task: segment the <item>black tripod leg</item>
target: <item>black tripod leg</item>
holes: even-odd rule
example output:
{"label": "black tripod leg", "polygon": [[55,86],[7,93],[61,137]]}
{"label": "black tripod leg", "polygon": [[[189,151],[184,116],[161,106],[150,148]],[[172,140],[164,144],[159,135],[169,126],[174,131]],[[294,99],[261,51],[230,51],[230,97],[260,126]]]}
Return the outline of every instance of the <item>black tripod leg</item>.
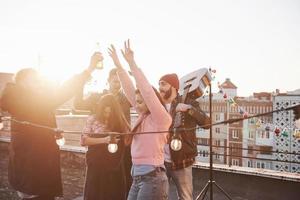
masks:
{"label": "black tripod leg", "polygon": [[196,200],[199,200],[202,195],[203,195],[203,198],[200,200],[203,200],[206,194],[209,187],[210,185],[211,187],[211,183],[212,182],[208,181],[204,188],[202,190],[196,198]]}
{"label": "black tripod leg", "polygon": [[228,199],[232,200],[232,199],[229,195],[229,194],[225,192],[225,190],[220,187],[214,180],[213,183]]}

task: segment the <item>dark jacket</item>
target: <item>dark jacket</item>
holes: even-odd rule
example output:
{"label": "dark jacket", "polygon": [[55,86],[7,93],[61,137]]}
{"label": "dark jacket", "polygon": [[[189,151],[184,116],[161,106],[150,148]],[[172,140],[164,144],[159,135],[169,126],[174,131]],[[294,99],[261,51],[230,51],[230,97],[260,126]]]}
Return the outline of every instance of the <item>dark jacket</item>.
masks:
{"label": "dark jacket", "polygon": [[[57,146],[53,131],[28,125],[22,124],[12,121],[11,126],[11,134],[10,155],[8,172],[9,174],[9,181],[13,188],[24,193],[38,195],[45,195],[62,196],[62,185],[60,167],[60,156],[59,147]],[[54,128],[57,127],[54,113],[56,108],[74,96],[77,90],[81,84],[88,79],[89,74],[85,72],[74,77],[57,89],[46,89],[42,92],[30,91],[24,89],[12,83],[8,83],[1,98],[1,108],[5,111],[9,112],[12,118],[19,121],[25,121]]]}
{"label": "dark jacket", "polygon": [[[90,113],[95,113],[95,111],[97,103],[103,95],[108,94],[109,94],[108,90],[104,90],[103,93],[93,93],[88,97],[85,99],[83,99],[83,87],[77,94],[75,97],[74,102],[74,108],[78,110],[88,110],[92,112]],[[130,122],[130,108],[131,106],[129,102],[123,92],[120,91],[115,97],[116,97],[116,99],[120,104],[126,119],[128,122],[129,124]]]}
{"label": "dark jacket", "polygon": [[[193,106],[188,112],[183,113],[182,124],[180,128],[190,129],[188,130],[179,132],[182,139],[182,148],[178,151],[174,151],[170,148],[171,157],[172,161],[172,169],[181,169],[189,166],[193,164],[198,153],[197,148],[196,129],[197,125],[202,126],[210,123],[210,118],[200,109],[199,102],[191,99],[187,98],[185,103]],[[177,96],[177,97],[171,104],[170,113],[173,120],[172,124],[170,128],[170,141],[174,133],[174,121],[176,113],[176,109],[177,105],[181,102],[181,96]],[[210,127],[205,127],[206,129]]]}

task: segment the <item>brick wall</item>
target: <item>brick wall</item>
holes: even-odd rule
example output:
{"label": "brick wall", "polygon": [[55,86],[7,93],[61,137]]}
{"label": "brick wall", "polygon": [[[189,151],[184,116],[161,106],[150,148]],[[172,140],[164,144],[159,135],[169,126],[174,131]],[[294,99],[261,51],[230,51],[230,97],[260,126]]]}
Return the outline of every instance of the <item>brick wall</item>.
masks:
{"label": "brick wall", "polygon": [[[216,165],[213,172],[214,179],[218,185],[222,187],[232,198],[234,200],[247,200],[252,199],[275,200],[289,199],[290,200],[298,200],[300,195],[300,175],[296,173],[284,173],[276,171],[238,167],[233,167],[229,168],[223,165]],[[61,156],[62,166],[61,164],[64,192],[64,197],[56,200],[79,200],[83,192],[84,179],[85,171],[84,154],[77,151],[62,151]],[[7,180],[8,144],[10,143],[0,141],[0,200],[19,200],[15,193],[9,185]],[[204,187],[208,180],[209,176],[209,172],[207,168],[208,164],[197,163],[193,169],[194,199]],[[214,186],[214,200],[223,200],[227,198]],[[172,181],[170,185],[171,193],[168,199],[172,200],[176,199],[176,190]]]}
{"label": "brick wall", "polygon": [[[61,151],[61,167],[63,183],[64,193],[64,198],[60,198],[66,200],[71,200],[76,198],[82,196],[84,183],[85,171],[85,154],[81,153],[77,153],[69,151]],[[7,167],[8,165],[8,143],[4,142],[0,142],[0,200],[20,200],[16,194],[13,189],[9,186],[8,181]]]}

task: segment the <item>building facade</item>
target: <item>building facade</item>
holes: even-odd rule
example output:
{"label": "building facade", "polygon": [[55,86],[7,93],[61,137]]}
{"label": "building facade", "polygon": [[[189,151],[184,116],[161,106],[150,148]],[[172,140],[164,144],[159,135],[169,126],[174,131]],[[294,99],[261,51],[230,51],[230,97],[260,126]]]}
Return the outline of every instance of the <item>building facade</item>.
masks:
{"label": "building facade", "polygon": [[[266,128],[272,123],[272,115],[270,115],[255,119],[244,120],[234,123],[217,125],[212,127],[213,137],[212,141],[213,145],[213,162],[219,164],[227,164],[239,166],[265,168],[272,169],[272,162],[267,160],[272,159],[273,134],[271,129],[266,132]],[[241,118],[246,112],[249,116],[272,111],[273,107],[271,93],[254,93],[253,96],[247,97],[237,97],[237,87],[227,78],[219,87],[221,92],[213,94],[212,107],[212,123],[223,121],[228,119]],[[197,160],[201,162],[209,162],[209,130],[198,129],[197,134],[198,144],[198,150],[199,154]],[[209,113],[209,104],[208,97],[199,98],[201,108],[207,113]]]}
{"label": "building facade", "polygon": [[[276,134],[274,138],[274,151],[277,152],[273,154],[273,158],[279,162],[274,162],[273,169],[282,171],[295,172],[300,173],[300,164],[298,164],[300,161],[300,138],[295,138],[294,132],[296,131],[295,122],[293,111],[289,111],[277,112],[273,113],[273,122],[280,131],[280,133]],[[286,93],[284,94],[280,93],[273,97],[273,109],[280,109],[299,104],[300,102],[300,90]],[[299,155],[292,155],[297,154]]]}

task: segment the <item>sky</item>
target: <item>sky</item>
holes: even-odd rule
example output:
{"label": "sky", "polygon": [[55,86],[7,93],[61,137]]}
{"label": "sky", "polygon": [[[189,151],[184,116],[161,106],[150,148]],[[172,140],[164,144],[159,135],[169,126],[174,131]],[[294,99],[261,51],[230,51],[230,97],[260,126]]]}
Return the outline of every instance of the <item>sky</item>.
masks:
{"label": "sky", "polygon": [[[216,70],[215,78],[213,85],[216,90],[217,82],[222,82],[228,77],[238,88],[238,96],[248,96],[255,92],[271,92],[278,88],[283,92],[300,89],[300,0],[212,0],[208,1],[200,0],[129,0],[123,1],[111,0],[107,1],[93,0],[53,0],[49,1],[31,0],[0,0],[0,72],[14,72],[25,67],[33,67],[38,69],[49,77],[58,80],[64,80],[83,70],[88,66],[90,58],[95,49],[98,41],[104,54],[104,70],[93,73],[95,85],[100,88],[106,87],[107,72],[114,66],[107,53],[107,47],[113,43],[118,49],[122,48],[125,40],[130,38],[136,61],[143,70],[152,85],[157,86],[158,78],[167,73],[177,73],[180,77],[200,68],[209,67]],[[123,65],[127,67],[126,63],[122,60]]]}

